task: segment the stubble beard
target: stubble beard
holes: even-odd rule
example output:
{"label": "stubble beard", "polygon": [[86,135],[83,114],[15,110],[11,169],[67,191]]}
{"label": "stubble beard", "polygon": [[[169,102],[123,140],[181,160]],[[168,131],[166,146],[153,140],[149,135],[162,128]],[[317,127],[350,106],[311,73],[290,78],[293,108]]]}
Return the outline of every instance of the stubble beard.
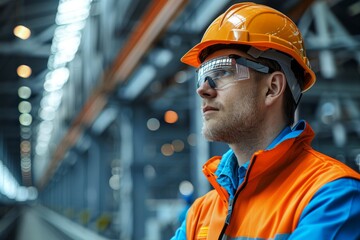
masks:
{"label": "stubble beard", "polygon": [[256,97],[249,98],[248,104],[243,104],[240,106],[234,106],[232,109],[236,110],[242,108],[242,111],[233,111],[229,114],[225,116],[224,115],[216,119],[212,119],[204,120],[203,125],[202,132],[205,138],[210,141],[214,141],[223,142],[228,144],[241,143],[247,139],[254,138],[257,130],[261,121],[259,112],[259,108],[257,102]]}

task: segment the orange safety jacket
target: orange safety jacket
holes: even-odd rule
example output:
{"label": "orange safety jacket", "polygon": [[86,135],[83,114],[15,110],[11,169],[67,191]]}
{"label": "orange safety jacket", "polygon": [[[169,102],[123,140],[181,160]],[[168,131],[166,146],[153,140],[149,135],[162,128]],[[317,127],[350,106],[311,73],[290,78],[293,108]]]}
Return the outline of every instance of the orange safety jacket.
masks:
{"label": "orange safety jacket", "polygon": [[222,157],[213,157],[203,166],[203,171],[214,189],[195,201],[187,214],[186,223],[186,239],[268,239],[281,238],[282,235],[287,236],[293,232],[297,226],[302,212],[317,191],[325,184],[340,178],[351,178],[360,179],[360,175],[350,168],[338,161],[314,150],[310,145],[315,133],[307,123],[305,128],[299,137],[288,139],[280,143],[274,148],[270,150],[262,150],[255,153],[252,158],[244,180],[237,190],[231,203],[229,200],[229,193],[217,183],[215,172]]}

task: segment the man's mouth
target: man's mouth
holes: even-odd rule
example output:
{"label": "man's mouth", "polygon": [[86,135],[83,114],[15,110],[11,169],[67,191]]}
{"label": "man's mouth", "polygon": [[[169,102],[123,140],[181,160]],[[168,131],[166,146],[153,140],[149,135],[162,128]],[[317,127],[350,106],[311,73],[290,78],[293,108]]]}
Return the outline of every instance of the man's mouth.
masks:
{"label": "man's mouth", "polygon": [[204,106],[202,109],[203,114],[209,112],[215,111],[219,111],[219,109],[211,106]]}

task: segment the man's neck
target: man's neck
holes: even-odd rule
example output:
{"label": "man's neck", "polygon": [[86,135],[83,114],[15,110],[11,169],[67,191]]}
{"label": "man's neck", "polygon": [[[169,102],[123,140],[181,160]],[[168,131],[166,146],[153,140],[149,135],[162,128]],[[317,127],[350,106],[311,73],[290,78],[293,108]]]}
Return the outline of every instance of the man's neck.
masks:
{"label": "man's neck", "polygon": [[238,162],[239,166],[243,165],[245,163],[250,160],[255,152],[266,149],[271,143],[279,134],[286,126],[282,124],[276,127],[267,128],[262,131],[255,133],[251,136],[245,137],[238,143],[229,144],[229,147],[233,150]]}

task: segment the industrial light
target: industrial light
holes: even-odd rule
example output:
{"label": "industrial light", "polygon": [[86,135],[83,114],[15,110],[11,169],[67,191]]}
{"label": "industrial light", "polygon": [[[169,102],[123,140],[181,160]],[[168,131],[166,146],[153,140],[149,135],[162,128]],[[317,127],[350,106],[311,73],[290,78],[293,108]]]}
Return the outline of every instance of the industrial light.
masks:
{"label": "industrial light", "polygon": [[44,107],[46,108],[42,108],[39,112],[39,114],[40,118],[46,121],[50,121],[54,119],[55,117],[56,110],[50,107]]}
{"label": "industrial light", "polygon": [[21,152],[30,152],[31,148],[31,143],[27,140],[25,140],[21,142],[20,145]]}
{"label": "industrial light", "polygon": [[47,92],[43,97],[40,103],[41,108],[50,107],[56,109],[60,106],[63,94],[62,90],[58,90],[58,91]]}
{"label": "industrial light", "polygon": [[175,152],[181,152],[184,148],[185,146],[183,141],[178,139],[174,140],[172,142],[173,147]]}
{"label": "industrial light", "polygon": [[36,154],[40,156],[45,155],[47,151],[48,147],[48,144],[43,142],[38,142],[35,148]]}
{"label": "industrial light", "polygon": [[30,113],[32,108],[31,103],[27,101],[21,101],[18,106],[18,109],[20,113]]}
{"label": "industrial light", "polygon": [[170,61],[171,61],[173,57],[173,53],[170,50],[166,49],[156,49],[152,55],[151,56],[152,59],[155,65],[160,68],[167,66]]}
{"label": "industrial light", "polygon": [[31,131],[27,131],[23,129],[31,129],[28,127],[24,127],[24,125],[21,129],[20,134],[21,138],[25,140],[28,139],[32,138],[31,137]]}
{"label": "industrial light", "polygon": [[31,30],[28,28],[22,25],[19,25],[15,27],[13,31],[14,35],[19,38],[24,40],[28,39],[31,35]]}
{"label": "industrial light", "polygon": [[151,65],[147,64],[140,67],[140,69],[134,73],[134,75],[125,89],[122,96],[123,97],[127,99],[135,99],[151,82],[155,76],[156,74],[156,68]]}
{"label": "industrial light", "polygon": [[176,122],[177,122],[178,118],[178,114],[175,111],[169,110],[165,112],[164,118],[165,122],[170,123],[168,124],[172,124]]}
{"label": "industrial light", "polygon": [[45,135],[50,135],[53,130],[54,126],[53,122],[51,121],[42,121],[39,125],[39,134],[42,133]]}
{"label": "industrial light", "polygon": [[30,98],[31,94],[31,90],[30,88],[26,86],[23,86],[19,88],[18,91],[18,96],[23,99],[27,99]]}
{"label": "industrial light", "polygon": [[192,194],[194,190],[194,187],[192,183],[186,180],[184,181],[182,181],[179,186],[179,192],[184,196],[188,196]]}
{"label": "industrial light", "polygon": [[167,143],[167,144],[162,145],[161,150],[161,151],[164,156],[169,156],[173,155],[174,151],[173,147],[172,145]]}
{"label": "industrial light", "polygon": [[118,115],[118,111],[117,109],[113,107],[109,107],[102,112],[94,122],[92,127],[92,131],[97,134],[101,134],[117,117]]}
{"label": "industrial light", "polygon": [[25,65],[20,65],[17,69],[17,73],[19,77],[25,78],[29,78],[30,77],[32,73],[32,69],[29,66]]}
{"label": "industrial light", "polygon": [[119,190],[121,186],[120,183],[120,175],[114,175],[112,176],[111,176],[109,180],[109,184],[110,188],[112,188],[114,190]]}
{"label": "industrial light", "polygon": [[48,72],[45,78],[44,87],[44,88],[47,92],[51,92],[61,90],[64,84],[68,81],[69,77],[69,73],[70,75],[68,68],[64,67]]}
{"label": "industrial light", "polygon": [[26,113],[22,113],[19,118],[19,121],[21,125],[26,126],[30,126],[32,122],[32,116],[30,114]]}
{"label": "industrial light", "polygon": [[59,2],[58,11],[55,22],[59,25],[68,24],[85,20],[88,17],[89,13],[91,0],[73,0],[67,1],[63,0]]}
{"label": "industrial light", "polygon": [[196,134],[194,133],[192,133],[188,135],[187,140],[188,144],[191,146],[196,146]]}
{"label": "industrial light", "polygon": [[20,201],[35,200],[37,197],[37,191],[35,188],[31,187],[29,188],[21,186],[19,184],[9,170],[3,163],[0,159],[0,193],[10,199],[15,199],[16,201]]}
{"label": "industrial light", "polygon": [[21,164],[20,162],[22,172],[30,172],[31,168],[31,162],[30,158],[22,158],[21,160]]}
{"label": "industrial light", "polygon": [[152,131],[155,131],[159,129],[160,125],[160,123],[158,119],[154,118],[150,118],[147,122],[147,128]]}

